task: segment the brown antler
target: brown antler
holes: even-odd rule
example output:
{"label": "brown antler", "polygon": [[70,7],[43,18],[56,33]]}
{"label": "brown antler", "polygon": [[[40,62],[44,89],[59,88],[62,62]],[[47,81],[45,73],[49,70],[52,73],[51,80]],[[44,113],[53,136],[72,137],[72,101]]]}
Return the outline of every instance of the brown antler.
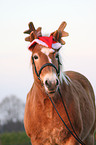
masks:
{"label": "brown antler", "polygon": [[31,42],[35,39],[41,36],[42,36],[41,31],[41,27],[38,27],[37,30],[35,28],[32,22],[31,22],[28,24],[29,28],[28,30],[24,31],[24,33],[29,34],[31,35],[27,37],[26,36],[25,41],[30,41]]}
{"label": "brown antler", "polygon": [[65,28],[67,24],[66,22],[62,22],[58,29],[59,30],[55,30],[57,31],[51,33],[52,36],[53,34],[53,38],[54,40],[60,42],[63,46],[65,43],[65,41],[64,41],[60,38],[65,37],[69,35],[67,32],[63,31]]}

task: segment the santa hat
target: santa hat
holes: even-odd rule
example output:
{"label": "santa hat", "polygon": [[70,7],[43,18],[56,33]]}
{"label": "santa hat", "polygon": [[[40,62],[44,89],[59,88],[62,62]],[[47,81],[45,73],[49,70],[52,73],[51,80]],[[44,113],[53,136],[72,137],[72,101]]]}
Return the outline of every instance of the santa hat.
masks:
{"label": "santa hat", "polygon": [[48,36],[44,36],[40,37],[38,39],[34,39],[30,44],[28,48],[30,51],[32,49],[32,45],[33,47],[35,43],[36,45],[36,43],[49,48],[53,48],[53,49],[57,50],[62,46],[61,43],[57,42],[53,40],[53,36],[47,37]]}

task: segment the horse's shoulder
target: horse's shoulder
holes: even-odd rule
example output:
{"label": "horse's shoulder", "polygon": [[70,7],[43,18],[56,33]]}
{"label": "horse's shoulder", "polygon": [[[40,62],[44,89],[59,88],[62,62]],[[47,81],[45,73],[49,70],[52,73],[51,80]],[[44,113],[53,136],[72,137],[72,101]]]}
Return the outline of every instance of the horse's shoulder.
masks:
{"label": "horse's shoulder", "polygon": [[74,81],[78,81],[85,89],[90,88],[88,89],[92,89],[92,87],[89,81],[85,76],[80,73],[73,71],[66,71],[65,74],[66,75],[70,78],[70,80]]}
{"label": "horse's shoulder", "polygon": [[73,71],[66,71],[65,73],[70,79],[70,80],[74,81],[78,81],[86,91],[88,95],[91,95],[94,103],[95,103],[95,99],[94,95],[95,97],[94,92],[92,86],[88,79],[83,75],[77,72]]}
{"label": "horse's shoulder", "polygon": [[65,71],[65,73],[69,78],[73,80],[77,80],[81,79],[85,80],[89,81],[88,80],[85,76],[80,73],[73,71]]}

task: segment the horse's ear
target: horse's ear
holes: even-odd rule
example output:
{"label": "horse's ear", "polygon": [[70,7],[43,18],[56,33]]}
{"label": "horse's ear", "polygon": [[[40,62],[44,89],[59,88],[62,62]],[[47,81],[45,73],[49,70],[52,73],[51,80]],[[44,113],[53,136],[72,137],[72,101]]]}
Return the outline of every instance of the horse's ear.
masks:
{"label": "horse's ear", "polygon": [[31,22],[28,24],[29,28],[28,30],[24,31],[25,34],[29,34],[31,35],[27,37],[26,36],[25,41],[30,41],[31,42],[35,39],[36,39],[41,36],[42,36],[41,31],[41,27],[38,27],[37,30],[35,28],[32,22]]}
{"label": "horse's ear", "polygon": [[51,35],[52,35],[54,40],[57,42],[57,41],[61,43],[63,46],[65,43],[65,41],[64,41],[60,38],[68,36],[69,34],[66,32],[64,30],[67,24],[66,22],[62,22],[58,29],[59,30],[55,30],[57,31],[51,33]]}

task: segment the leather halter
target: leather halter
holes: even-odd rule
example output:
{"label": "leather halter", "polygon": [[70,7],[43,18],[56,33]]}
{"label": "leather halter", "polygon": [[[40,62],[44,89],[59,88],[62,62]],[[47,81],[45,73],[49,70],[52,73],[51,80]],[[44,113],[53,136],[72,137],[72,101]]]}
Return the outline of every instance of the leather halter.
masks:
{"label": "leather halter", "polygon": [[59,56],[58,59],[58,70],[56,67],[53,63],[47,63],[43,65],[42,66],[39,71],[38,73],[37,71],[34,60],[33,55],[32,57],[32,61],[34,62],[32,62],[34,66],[35,70],[35,72],[39,80],[41,80],[40,77],[40,75],[43,69],[48,66],[53,66],[51,67],[55,68],[56,72],[59,78],[60,72],[60,67]]}

